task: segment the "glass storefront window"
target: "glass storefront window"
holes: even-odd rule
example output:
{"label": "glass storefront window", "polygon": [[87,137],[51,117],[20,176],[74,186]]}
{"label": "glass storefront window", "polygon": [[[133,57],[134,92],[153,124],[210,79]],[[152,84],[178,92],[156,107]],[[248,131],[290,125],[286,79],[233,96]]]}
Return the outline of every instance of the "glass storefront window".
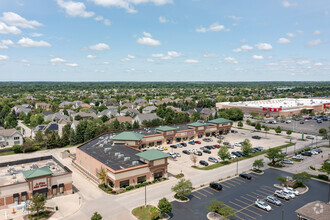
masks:
{"label": "glass storefront window", "polygon": [[146,176],[142,176],[137,178],[137,183],[141,183],[146,182]]}
{"label": "glass storefront window", "polygon": [[128,186],[129,186],[129,180],[123,180],[125,181],[121,181],[120,184],[120,188],[124,188]]}

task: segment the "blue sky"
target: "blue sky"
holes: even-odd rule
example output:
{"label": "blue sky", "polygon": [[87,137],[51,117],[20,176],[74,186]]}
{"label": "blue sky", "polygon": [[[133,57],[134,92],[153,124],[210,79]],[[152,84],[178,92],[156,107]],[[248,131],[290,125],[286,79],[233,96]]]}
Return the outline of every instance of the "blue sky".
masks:
{"label": "blue sky", "polygon": [[330,3],[325,0],[285,0],[233,0],[229,1],[219,0],[45,0],[0,0],[0,81],[7,81],[267,81],[274,80],[278,81],[307,80],[319,81],[330,80],[329,34],[330,28]]}

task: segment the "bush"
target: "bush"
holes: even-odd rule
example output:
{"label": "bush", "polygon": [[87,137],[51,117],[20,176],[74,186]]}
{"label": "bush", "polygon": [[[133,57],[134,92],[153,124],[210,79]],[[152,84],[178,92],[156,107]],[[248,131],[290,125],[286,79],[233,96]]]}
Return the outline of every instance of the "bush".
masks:
{"label": "bush", "polygon": [[310,169],[315,170],[315,167],[311,166],[310,165]]}
{"label": "bush", "polygon": [[189,200],[188,199],[188,198],[184,196],[179,196],[177,192],[174,196],[175,198],[180,200],[183,201]]}
{"label": "bush", "polygon": [[294,189],[300,187],[305,187],[305,185],[301,182],[297,182],[296,184],[291,187],[294,188]]}
{"label": "bush", "polygon": [[12,148],[12,149],[14,152],[15,153],[22,153],[21,148],[21,146],[19,145],[14,145]]}
{"label": "bush", "polygon": [[181,178],[185,176],[183,175],[185,174],[182,173],[178,174],[175,176],[177,178]]}
{"label": "bush", "polygon": [[134,189],[134,186],[127,186],[125,189],[128,191]]}
{"label": "bush", "polygon": [[319,179],[327,181],[329,180],[328,176],[323,174],[320,174],[316,177]]}
{"label": "bush", "polygon": [[98,187],[103,190],[103,191],[107,193],[111,193],[112,192],[112,188],[110,186],[102,184],[99,184]]}

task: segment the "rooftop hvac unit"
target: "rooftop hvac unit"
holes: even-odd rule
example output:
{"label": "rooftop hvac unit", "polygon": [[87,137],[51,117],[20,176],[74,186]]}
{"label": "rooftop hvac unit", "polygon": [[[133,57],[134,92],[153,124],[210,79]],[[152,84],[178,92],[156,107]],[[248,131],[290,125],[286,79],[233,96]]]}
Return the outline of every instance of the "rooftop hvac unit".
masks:
{"label": "rooftop hvac unit", "polygon": [[35,163],[34,163],[29,167],[32,169],[37,169],[38,167],[39,166]]}
{"label": "rooftop hvac unit", "polygon": [[114,156],[115,155],[116,157],[121,154],[119,152],[115,152]]}
{"label": "rooftop hvac unit", "polygon": [[16,179],[16,175],[15,174],[11,177],[14,179]]}
{"label": "rooftop hvac unit", "polygon": [[119,154],[118,157],[118,159],[120,159],[124,157],[124,154]]}
{"label": "rooftop hvac unit", "polygon": [[130,157],[124,157],[124,161],[126,161],[130,160]]}
{"label": "rooftop hvac unit", "polygon": [[135,166],[139,164],[139,162],[137,161],[132,161],[132,165],[134,165]]}
{"label": "rooftop hvac unit", "polygon": [[50,166],[54,165],[54,163],[50,161],[48,161],[47,163],[46,161],[46,166],[50,167]]}
{"label": "rooftop hvac unit", "polygon": [[26,166],[23,164],[21,164],[21,167],[24,168]]}
{"label": "rooftop hvac unit", "polygon": [[105,145],[103,144],[98,145],[101,147],[102,147]]}

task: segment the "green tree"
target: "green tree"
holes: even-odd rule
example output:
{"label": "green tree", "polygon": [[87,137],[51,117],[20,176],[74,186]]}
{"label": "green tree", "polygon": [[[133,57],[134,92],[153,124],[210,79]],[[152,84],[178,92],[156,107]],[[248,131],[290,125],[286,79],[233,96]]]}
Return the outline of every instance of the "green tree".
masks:
{"label": "green tree", "polygon": [[92,215],[91,220],[102,220],[102,216],[97,212],[94,212],[93,217]]}
{"label": "green tree", "polygon": [[28,210],[32,212],[36,212],[37,216],[39,216],[40,212],[44,211],[45,209],[45,205],[46,201],[43,195],[44,194],[41,194],[37,193],[33,195],[30,206],[29,205]]}
{"label": "green tree", "polygon": [[227,147],[223,146],[221,146],[218,152],[218,156],[224,161],[230,157],[230,154]]}
{"label": "green tree", "polygon": [[236,211],[232,208],[228,206],[226,206],[221,202],[216,200],[212,200],[208,203],[210,204],[206,206],[206,209],[209,211],[215,212],[219,214],[224,218],[222,219],[230,219],[236,215]]}
{"label": "green tree", "polygon": [[190,180],[182,179],[176,184],[176,185],[171,188],[172,191],[177,193],[180,196],[186,196],[190,195],[192,190],[193,190],[192,184]]}
{"label": "green tree", "polygon": [[56,135],[55,131],[51,131],[51,133],[49,137],[48,137],[46,141],[46,145],[47,149],[49,149],[56,148],[58,146],[57,137],[57,133]]}
{"label": "green tree", "polygon": [[325,128],[321,128],[320,130],[319,128],[319,134],[323,135],[327,134],[327,130]]}
{"label": "green tree", "polygon": [[261,129],[261,125],[258,121],[255,126],[255,129],[260,131]]}
{"label": "green tree", "polygon": [[282,131],[281,127],[279,126],[275,128],[275,132],[278,134],[280,134]]}
{"label": "green tree", "polygon": [[243,122],[241,121],[239,121],[237,125],[238,125],[239,128],[242,128],[243,126]]}
{"label": "green tree", "polygon": [[266,154],[265,157],[269,159],[270,160],[271,160],[272,165],[274,165],[276,161],[284,159],[284,155],[281,151],[280,149],[275,148],[271,148],[269,149],[268,149]]}
{"label": "green tree", "polygon": [[190,153],[190,159],[194,164],[194,166],[196,166],[196,162],[198,161],[197,155],[196,155],[192,153]]}
{"label": "green tree", "polygon": [[264,164],[263,159],[257,159],[259,160],[255,160],[253,163],[253,167],[254,167],[260,170],[260,168],[264,167]]}
{"label": "green tree", "polygon": [[139,122],[135,120],[133,124],[133,129],[139,129],[140,127]]}
{"label": "green tree", "polygon": [[268,126],[266,126],[264,127],[265,135],[267,138],[267,134],[270,129]]}
{"label": "green tree", "polygon": [[87,126],[84,133],[84,142],[85,142],[93,138],[94,136],[94,130],[92,126],[91,125],[87,125]]}
{"label": "green tree", "polygon": [[35,136],[35,141],[39,143],[43,142],[43,135],[41,131],[40,130],[38,131],[37,132]]}
{"label": "green tree", "polygon": [[241,148],[244,153],[249,154],[252,150],[252,145],[249,139],[245,139],[242,144],[242,147]]}
{"label": "green tree", "polygon": [[291,130],[287,130],[286,133],[289,137],[292,133],[292,131]]}
{"label": "green tree", "polygon": [[293,175],[292,178],[292,179],[296,180],[296,181],[301,183],[305,185],[309,180],[310,178],[311,180],[311,175],[306,172],[301,172],[303,173],[298,173]]}
{"label": "green tree", "polygon": [[100,180],[104,187],[106,184],[107,178],[107,174],[105,169],[102,167],[101,168],[99,172],[97,172],[99,180]]}
{"label": "green tree", "polygon": [[109,120],[109,118],[105,115],[104,114],[101,118],[102,121],[105,122]]}
{"label": "green tree", "polygon": [[281,184],[287,180],[287,178],[285,177],[279,176],[275,179],[281,183]]}
{"label": "green tree", "polygon": [[165,197],[163,198],[160,200],[159,199],[158,205],[158,209],[159,209],[161,213],[170,213],[172,210],[172,205]]}

